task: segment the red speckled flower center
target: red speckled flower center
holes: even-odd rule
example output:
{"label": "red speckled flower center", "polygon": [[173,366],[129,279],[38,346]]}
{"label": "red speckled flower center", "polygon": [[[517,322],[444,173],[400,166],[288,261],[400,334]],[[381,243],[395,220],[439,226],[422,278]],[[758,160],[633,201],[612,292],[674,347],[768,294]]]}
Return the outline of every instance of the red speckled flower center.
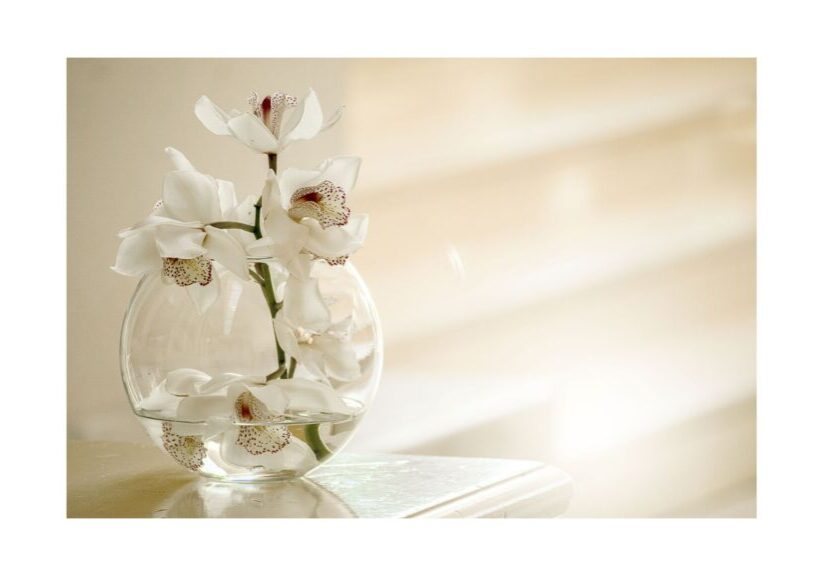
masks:
{"label": "red speckled flower center", "polygon": [[341,226],[348,223],[350,210],[346,205],[346,195],[342,187],[336,186],[331,181],[325,180],[316,185],[298,189],[291,197],[291,205],[288,211],[289,217],[298,222],[306,217],[315,218],[324,229],[330,226]]}
{"label": "red speckled flower center", "polygon": [[255,115],[266,125],[275,137],[279,137],[284,113],[286,109],[297,106],[297,99],[293,96],[281,92],[277,92],[271,95],[266,96],[261,100],[256,92],[252,92],[249,102]]}

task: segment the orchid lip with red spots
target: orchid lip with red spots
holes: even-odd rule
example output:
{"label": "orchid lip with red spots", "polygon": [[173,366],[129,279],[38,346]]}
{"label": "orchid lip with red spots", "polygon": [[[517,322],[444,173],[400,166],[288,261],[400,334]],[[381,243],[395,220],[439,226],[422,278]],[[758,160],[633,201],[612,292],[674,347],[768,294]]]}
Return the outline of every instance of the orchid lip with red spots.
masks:
{"label": "orchid lip with red spots", "polygon": [[166,281],[175,283],[179,286],[189,286],[196,283],[202,286],[206,286],[212,281],[213,273],[213,266],[210,260],[201,255],[193,259],[163,258],[162,278]]}
{"label": "orchid lip with red spots", "polygon": [[299,254],[307,254],[316,259],[321,259],[332,265],[342,265],[363,244],[367,230],[368,218],[363,214],[352,214],[347,204],[348,197],[356,183],[361,160],[357,157],[341,156],[329,159],[313,170],[298,170],[290,168],[277,175],[271,170],[262,196],[263,238],[250,247],[250,254],[256,257],[275,257],[287,265]]}
{"label": "orchid lip with red spots", "polygon": [[261,100],[256,92],[252,92],[249,102],[252,108],[253,113],[266,125],[275,137],[279,137],[284,114],[286,110],[297,106],[297,99],[293,96],[280,92],[275,92],[274,94],[266,96]]}
{"label": "orchid lip with red spots", "polygon": [[347,224],[351,211],[346,205],[346,194],[342,187],[338,186],[327,180],[325,180],[316,185],[300,188],[292,194],[288,214],[294,220],[300,222],[304,217],[315,218],[324,229],[330,226],[342,226]]}

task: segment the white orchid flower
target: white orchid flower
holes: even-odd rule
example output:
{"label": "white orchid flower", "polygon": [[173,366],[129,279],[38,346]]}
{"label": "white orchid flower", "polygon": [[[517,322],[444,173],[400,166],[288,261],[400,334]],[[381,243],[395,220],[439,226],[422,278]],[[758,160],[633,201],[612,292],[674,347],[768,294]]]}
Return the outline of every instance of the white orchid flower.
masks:
{"label": "white orchid flower", "polygon": [[350,319],[329,325],[320,331],[309,330],[295,324],[287,317],[278,316],[273,322],[278,341],[286,354],[293,358],[315,376],[324,380],[331,378],[340,381],[350,381],[360,377],[361,369],[354,347],[351,343],[348,330]]}
{"label": "white orchid flower", "polygon": [[211,225],[237,217],[238,208],[233,183],[199,173],[181,152],[168,147],[166,151],[176,168],[164,180],[162,198],[148,217],[134,226],[120,232],[121,241],[113,271],[130,276],[141,276],[152,271],[160,271],[164,280],[185,287],[191,287],[190,293],[199,305],[206,306],[217,297],[218,287],[212,261],[216,261],[242,279],[249,279],[245,248],[231,232]]}
{"label": "white orchid flower", "polygon": [[[183,368],[169,372],[165,378],[140,405],[142,410],[156,411],[189,422],[205,422],[214,417],[228,417],[231,412],[229,405],[233,402],[237,394],[248,391],[258,398],[273,415],[278,416],[299,412],[348,414],[351,410],[328,384],[299,378],[267,380],[262,376],[252,376],[233,373],[221,373],[214,376],[196,369]],[[233,396],[228,393],[232,390],[237,393]]]}
{"label": "white orchid flower", "polygon": [[194,428],[181,422],[164,424],[162,440],[167,451],[184,466],[195,470],[201,466],[205,453],[205,442],[215,439],[219,442],[221,457],[228,462],[241,466],[264,466],[274,468],[311,466],[315,457],[309,446],[291,434],[284,422],[287,414],[303,413],[318,414],[351,414],[351,410],[327,383],[303,379],[280,379],[266,382],[264,378],[224,372],[213,377],[196,369],[179,369],[171,372],[140,407],[147,409],[165,406],[167,412],[172,410],[179,421],[197,423],[205,422],[205,428]]}
{"label": "white orchid flower", "polygon": [[294,141],[310,139],[335,124],[340,118],[342,109],[338,109],[330,118],[325,121],[319,101],[314,91],[310,89],[305,97],[299,101],[293,96],[279,92],[260,98],[254,91],[249,101],[251,112],[242,112],[235,110],[227,112],[215,104],[207,96],[203,96],[195,103],[195,113],[206,128],[215,134],[231,136],[255,151],[267,154],[278,154]]}
{"label": "white orchid flower", "polygon": [[364,214],[352,215],[345,198],[354,189],[360,166],[360,159],[356,157],[335,157],[324,162],[315,170],[286,169],[280,177],[270,170],[262,197],[263,238],[247,245],[248,254],[257,257],[275,257],[286,265],[299,253],[303,252],[325,260],[331,264],[343,264],[349,256],[362,246],[368,229],[368,216]]}
{"label": "white orchid flower", "polygon": [[333,325],[331,314],[321,295],[317,279],[311,277],[312,260],[305,256],[300,256],[294,260],[289,268],[290,274],[285,284],[282,310],[273,321],[276,338],[285,353],[315,376],[324,380],[330,378],[343,381],[350,381],[360,376],[361,370],[354,348],[350,341],[350,318]]}

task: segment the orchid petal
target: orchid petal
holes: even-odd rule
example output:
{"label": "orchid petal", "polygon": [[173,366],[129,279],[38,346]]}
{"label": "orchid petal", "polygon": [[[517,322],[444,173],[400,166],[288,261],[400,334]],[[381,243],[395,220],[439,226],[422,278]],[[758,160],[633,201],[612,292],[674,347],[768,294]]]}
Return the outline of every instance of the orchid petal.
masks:
{"label": "orchid petal", "polygon": [[182,430],[190,427],[163,421],[161,439],[163,446],[169,454],[181,465],[193,471],[197,471],[202,467],[207,451],[200,436],[196,434],[188,433]]}
{"label": "orchid petal", "polygon": [[[206,425],[201,428],[202,438],[204,442],[224,433],[228,430],[234,429],[234,422],[233,417],[228,411],[217,416],[210,416],[206,421]],[[230,408],[227,401],[226,408]]]}
{"label": "orchid petal", "polygon": [[246,224],[253,225],[255,220],[255,205],[256,201],[255,197],[249,195],[241,202],[234,207],[230,214],[231,219]]}
{"label": "orchid petal", "polygon": [[264,219],[268,214],[273,204],[282,206],[279,180],[274,170],[270,168],[267,173],[265,183],[260,195],[261,210],[261,214]]}
{"label": "orchid petal", "polygon": [[201,385],[210,380],[210,376],[199,370],[187,368],[182,368],[171,371],[167,374],[164,385],[167,392],[177,396],[186,396],[194,394],[198,392]]}
{"label": "orchid petal", "polygon": [[206,233],[203,245],[207,252],[208,256],[221,264],[240,278],[244,280],[250,279],[246,257],[246,252],[241,243],[229,234],[227,230],[219,229],[212,226],[205,226]]}
{"label": "orchid petal", "polygon": [[217,181],[213,178],[195,171],[175,171],[170,173],[165,177],[162,198],[164,207],[170,217],[184,222],[193,221],[205,223],[219,220],[221,215]]}
{"label": "orchid petal", "polygon": [[138,407],[141,410],[150,411],[170,417],[175,417],[178,406],[181,398],[168,393],[163,385],[159,385],[154,387],[150,394],[141,400]]}
{"label": "orchid petal", "polygon": [[[275,454],[287,446],[291,439],[291,435],[287,427],[277,422],[273,413],[247,387],[235,384],[229,392],[229,399],[233,398],[233,414],[235,421],[243,425],[239,426],[233,444],[242,449],[247,453],[254,456],[261,456],[269,454]],[[231,391],[237,386],[243,390],[235,396]]]}
{"label": "orchid petal", "polygon": [[318,257],[326,259],[335,259],[350,255],[362,246],[368,229],[368,215],[352,215],[345,226],[332,226],[324,229],[318,222],[312,219],[305,219],[302,224],[309,229],[309,235],[305,245],[305,249]]}
{"label": "orchid petal", "polygon": [[292,328],[278,315],[273,321],[273,323],[276,339],[280,346],[285,352],[289,356],[301,363],[302,359],[301,348]]}
{"label": "orchid petal", "polygon": [[115,264],[112,268],[115,272],[129,276],[139,276],[155,270],[159,270],[162,266],[162,261],[157,248],[153,231],[143,231],[124,237],[119,246]]}
{"label": "orchid petal", "polygon": [[309,254],[300,254],[292,260],[291,260],[287,267],[289,274],[296,277],[301,280],[307,280],[311,278],[311,274],[315,261]]}
{"label": "orchid petal", "polygon": [[237,199],[234,184],[229,181],[217,179],[217,190],[218,202],[221,218],[229,218],[233,215],[237,205]]}
{"label": "orchid petal", "polygon": [[190,259],[205,254],[206,250],[202,245],[206,235],[204,231],[197,228],[192,228],[169,225],[163,225],[156,228],[154,234],[157,248],[156,249],[163,258],[169,258]]}
{"label": "orchid petal", "polygon": [[282,197],[282,202],[285,208],[289,207],[292,195],[299,189],[316,185],[326,180],[331,181],[334,185],[342,187],[347,194],[352,191],[356,183],[361,163],[361,158],[353,156],[340,156],[326,160],[316,169],[309,170],[290,168],[286,169],[278,179]]}
{"label": "orchid petal", "polygon": [[276,415],[284,414],[288,406],[288,401],[286,396],[279,384],[285,380],[276,380],[264,386],[257,386],[249,387],[248,390],[257,398],[264,403],[267,409],[271,412]]}
{"label": "orchid petal", "polygon": [[[253,227],[255,223],[255,204],[256,200],[253,196],[249,195],[243,201],[232,208],[224,217],[225,220],[239,222]],[[232,229],[225,229],[227,233],[240,243],[239,244],[245,248],[250,244],[256,241],[255,236],[246,230]]]}
{"label": "orchid petal", "polygon": [[322,172],[317,169],[308,170],[292,168],[287,168],[278,179],[280,194],[280,202],[284,209],[289,209],[292,196],[298,189],[309,186],[320,181],[318,178]]}
{"label": "orchid petal", "polygon": [[303,248],[308,238],[309,230],[304,226],[293,221],[275,199],[272,198],[271,206],[264,222],[266,236],[272,239],[271,255],[276,257],[285,264],[297,255]]}
{"label": "orchid petal", "polygon": [[195,422],[206,421],[210,418],[217,415],[230,414],[233,405],[225,395],[207,395],[205,396],[192,396],[182,399],[177,410],[177,417],[182,420],[190,422]]}
{"label": "orchid petal", "polygon": [[303,411],[315,413],[324,413],[347,414],[351,413],[351,409],[344,403],[338,394],[329,384],[306,379],[283,379],[276,382],[288,399],[288,405],[289,411]]}
{"label": "orchid petal", "polygon": [[234,137],[247,146],[259,152],[269,154],[274,154],[280,152],[280,146],[277,139],[258,117],[249,113],[243,113],[228,121],[228,127]]}
{"label": "orchid petal", "polygon": [[306,140],[314,137],[321,131],[323,124],[323,116],[321,106],[314,90],[310,89],[308,93],[291,113],[287,123],[283,128],[283,139],[282,146],[285,147],[290,143],[299,140]]}
{"label": "orchid petal", "polygon": [[197,171],[194,167],[182,152],[172,147],[168,147],[164,150],[171,161],[176,171]]}
{"label": "orchid petal", "polygon": [[329,129],[332,127],[341,119],[344,108],[341,106],[327,119],[321,129],[321,132]]}
{"label": "orchid petal", "polygon": [[264,237],[252,241],[245,245],[245,250],[249,257],[260,259],[272,258],[274,254],[274,242],[272,238],[268,237]]}
{"label": "orchid petal", "polygon": [[307,444],[293,435],[289,436],[289,442],[275,453],[252,454],[242,445],[239,437],[245,428],[261,428],[265,431],[271,429],[286,428],[282,426],[254,427],[245,427],[236,427],[225,434],[221,443],[221,457],[227,462],[237,466],[250,467],[261,466],[268,469],[304,471],[314,467],[317,463],[316,457]]}
{"label": "orchid petal", "polygon": [[303,344],[300,348],[298,360],[301,366],[307,370],[313,375],[324,382],[328,381],[328,376],[325,371],[325,360],[322,353],[311,345]]}
{"label": "orchid petal", "polygon": [[292,275],[286,283],[283,301],[283,313],[292,325],[315,332],[324,332],[328,327],[331,320],[331,314],[320,293],[317,279],[308,279],[304,280]]}
{"label": "orchid petal", "polygon": [[331,181],[334,185],[342,187],[346,194],[350,194],[356,183],[361,163],[361,158],[353,156],[340,156],[328,160],[323,163],[320,168],[320,173],[316,179],[318,182],[326,180]]}
{"label": "orchid petal", "polygon": [[322,334],[314,337],[313,344],[313,348],[321,353],[324,361],[324,366],[325,372],[328,376],[337,380],[348,381],[352,380],[360,376],[361,372],[360,366],[353,347],[350,342],[344,340],[340,340],[331,336]]}
{"label": "orchid petal", "polygon": [[123,238],[152,229],[165,224],[182,227],[193,228],[201,228],[200,222],[182,222],[176,219],[171,218],[153,213],[148,216],[136,224],[128,228],[119,231],[118,236]]}
{"label": "orchid petal", "polygon": [[213,394],[225,388],[231,388],[237,395],[245,389],[234,387],[238,384],[244,385],[264,381],[263,377],[254,377],[233,373],[221,373],[212,378],[200,388],[201,393],[208,394]]}
{"label": "orchid petal", "polygon": [[219,135],[232,135],[227,125],[231,117],[223,110],[204,95],[199,98],[195,105],[195,114],[204,126],[213,133]]}
{"label": "orchid petal", "polygon": [[291,443],[278,454],[280,463],[284,469],[303,471],[308,470],[317,465],[317,460],[315,455],[311,448],[305,442],[292,435]]}

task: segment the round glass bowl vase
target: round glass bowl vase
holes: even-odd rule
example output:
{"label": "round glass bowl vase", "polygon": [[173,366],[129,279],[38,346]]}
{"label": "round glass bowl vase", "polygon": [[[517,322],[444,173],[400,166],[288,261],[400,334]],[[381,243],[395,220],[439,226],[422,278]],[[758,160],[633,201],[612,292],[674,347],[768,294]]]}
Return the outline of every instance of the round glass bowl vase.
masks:
{"label": "round glass bowl vase", "polygon": [[[180,286],[157,273],[144,276],[135,291],[124,320],[121,337],[121,373],[132,408],[154,442],[181,465],[204,476],[225,481],[256,482],[300,477],[338,453],[351,437],[375,395],[382,367],[383,345],[378,316],[366,286],[351,263],[331,266],[322,261],[314,263],[307,289],[325,304],[324,320],[313,319],[309,328],[289,323],[284,296],[294,299],[292,308],[299,307],[303,296],[286,286],[284,270],[277,264],[252,260],[253,280],[244,280],[216,267],[210,285]],[[263,279],[270,282],[268,294]]]}

